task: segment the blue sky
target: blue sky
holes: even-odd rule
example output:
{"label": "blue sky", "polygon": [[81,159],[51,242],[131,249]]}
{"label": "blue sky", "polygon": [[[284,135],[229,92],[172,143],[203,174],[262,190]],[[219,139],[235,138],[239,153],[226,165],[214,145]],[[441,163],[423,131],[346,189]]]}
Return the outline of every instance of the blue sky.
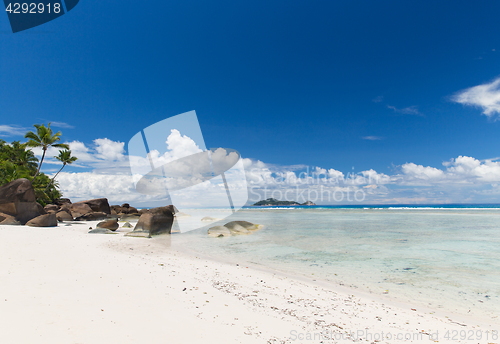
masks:
{"label": "blue sky", "polygon": [[[192,110],[196,111],[207,147],[226,147],[238,150],[242,156],[276,166],[309,165],[348,173],[371,170],[390,176],[405,174],[403,166],[409,164],[446,170],[442,163],[464,155],[482,161],[500,156],[498,146],[499,126],[495,84],[488,90],[470,91],[471,87],[493,83],[500,75],[500,3],[496,1],[359,1],[256,1],[249,2],[151,1],[146,4],[118,1],[99,2],[82,0],[71,12],[49,23],[12,35],[6,14],[0,14],[0,133],[5,140],[22,139],[15,134],[36,123],[58,122],[65,140],[82,142],[86,147],[96,147],[96,138],[125,143],[141,129],[169,117]],[[443,201],[461,201],[469,196],[456,195]],[[499,201],[496,195],[469,200]],[[487,189],[495,188],[496,180],[489,179]],[[78,172],[80,167],[72,167],[67,171]]]}

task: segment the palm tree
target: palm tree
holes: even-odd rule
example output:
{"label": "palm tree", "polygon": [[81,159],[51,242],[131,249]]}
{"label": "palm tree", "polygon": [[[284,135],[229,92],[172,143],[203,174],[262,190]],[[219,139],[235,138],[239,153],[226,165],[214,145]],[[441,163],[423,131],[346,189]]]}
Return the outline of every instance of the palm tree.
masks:
{"label": "palm tree", "polygon": [[30,149],[26,149],[27,143],[20,143],[19,141],[15,141],[8,145],[7,146],[10,153],[11,161],[17,165],[22,166],[33,172],[37,169],[38,164],[38,160]]}
{"label": "palm tree", "polygon": [[46,192],[57,176],[67,164],[71,164],[77,160],[79,158],[72,156],[71,155],[71,151],[67,149],[59,151],[59,155],[54,157],[55,158],[63,163],[63,165],[61,168],[51,180],[49,184],[47,186],[45,190],[45,192]]}
{"label": "palm tree", "polygon": [[61,132],[58,132],[54,135],[50,126],[50,121],[46,128],[43,124],[41,125],[36,124],[33,126],[37,129],[35,133],[30,131],[25,134],[25,138],[28,138],[27,146],[32,147],[38,147],[42,148],[43,152],[38,168],[34,177],[32,181],[37,177],[40,171],[46,152],[49,147],[55,147],[69,149],[69,146],[66,144],[56,142],[60,141]]}

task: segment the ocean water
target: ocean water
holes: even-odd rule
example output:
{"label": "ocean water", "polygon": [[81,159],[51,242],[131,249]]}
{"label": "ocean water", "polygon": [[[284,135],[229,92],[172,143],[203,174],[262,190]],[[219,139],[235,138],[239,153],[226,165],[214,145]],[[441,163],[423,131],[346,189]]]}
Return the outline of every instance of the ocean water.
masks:
{"label": "ocean water", "polygon": [[[338,284],[401,301],[447,312],[458,313],[499,324],[500,304],[500,207],[490,206],[454,206],[388,207],[356,207],[349,208],[333,207],[248,208],[239,211],[225,220],[188,233],[172,235],[172,247],[179,249],[188,249],[213,258],[235,263],[249,262],[284,272],[303,275],[334,284]],[[264,229],[249,235],[220,238],[211,238],[206,235],[207,228],[216,224],[223,224],[233,220],[244,220],[265,225]],[[215,209],[212,216],[218,217]]]}

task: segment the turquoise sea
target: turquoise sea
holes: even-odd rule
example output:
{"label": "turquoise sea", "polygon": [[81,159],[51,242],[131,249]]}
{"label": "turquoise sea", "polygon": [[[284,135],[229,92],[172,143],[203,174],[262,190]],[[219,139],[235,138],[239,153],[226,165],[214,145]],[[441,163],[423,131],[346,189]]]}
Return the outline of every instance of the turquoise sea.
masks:
{"label": "turquoise sea", "polygon": [[500,323],[498,317],[500,306],[500,205],[429,205],[425,206],[366,206],[344,207],[323,206],[309,207],[257,207],[245,208],[216,224],[223,224],[233,220],[244,220],[265,225],[264,229],[251,235],[222,238],[209,238],[206,233],[207,228],[215,224],[186,233],[172,236],[172,247],[180,249],[185,248],[216,259],[236,263],[248,262],[288,273],[298,274],[384,296],[400,301],[448,312],[460,313],[493,323]]}

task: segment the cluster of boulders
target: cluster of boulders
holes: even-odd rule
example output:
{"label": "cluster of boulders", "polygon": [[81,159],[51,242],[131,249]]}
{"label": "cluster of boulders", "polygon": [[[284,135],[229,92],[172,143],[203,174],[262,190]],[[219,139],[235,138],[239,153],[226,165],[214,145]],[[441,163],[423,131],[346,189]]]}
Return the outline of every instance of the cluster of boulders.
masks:
{"label": "cluster of boulders", "polygon": [[48,215],[42,206],[38,203],[36,201],[35,193],[30,181],[26,179],[18,179],[0,187],[0,224],[19,225],[24,225],[28,223],[31,225],[36,222],[45,223],[53,223],[56,216],[45,216]]}
{"label": "cluster of boulders", "polygon": [[254,224],[247,221],[231,221],[222,226],[215,226],[208,229],[208,235],[211,237],[225,237],[237,235],[251,234],[258,230],[262,229],[265,226],[257,224]]}
{"label": "cluster of boulders", "polygon": [[[35,193],[30,181],[26,179],[18,179],[0,187],[0,225],[24,225],[36,227],[52,227],[57,226],[58,222],[79,221],[102,221],[88,233],[98,233],[113,234],[119,227],[118,220],[138,220],[133,230],[124,235],[135,237],[149,237],[162,234],[170,234],[175,214],[181,215],[173,205],[149,209],[138,210],[127,203],[120,205],[109,205],[108,200],[104,198],[93,199],[72,203],[69,199],[61,198],[54,203],[42,207],[36,200]],[[245,221],[231,221],[222,226],[213,226],[208,231],[208,235],[212,237],[223,237],[246,234],[250,234],[264,227]],[[213,221],[218,219],[206,217],[201,221]],[[126,228],[132,228],[131,224],[127,222],[121,227]]]}
{"label": "cluster of boulders", "polygon": [[[177,211],[173,205],[158,208],[138,210],[127,203],[120,205],[109,205],[108,200],[104,198],[94,199],[73,203],[69,199],[61,198],[54,203],[42,207],[36,200],[35,193],[30,181],[26,179],[18,179],[0,187],[0,225],[26,225],[36,227],[50,227],[57,226],[58,222],[77,221],[101,221],[91,233],[112,233],[119,228],[118,220],[138,220],[137,224],[132,232],[126,234],[130,236],[149,237],[160,234],[171,233],[174,215]],[[129,222],[127,227],[132,228]]]}

